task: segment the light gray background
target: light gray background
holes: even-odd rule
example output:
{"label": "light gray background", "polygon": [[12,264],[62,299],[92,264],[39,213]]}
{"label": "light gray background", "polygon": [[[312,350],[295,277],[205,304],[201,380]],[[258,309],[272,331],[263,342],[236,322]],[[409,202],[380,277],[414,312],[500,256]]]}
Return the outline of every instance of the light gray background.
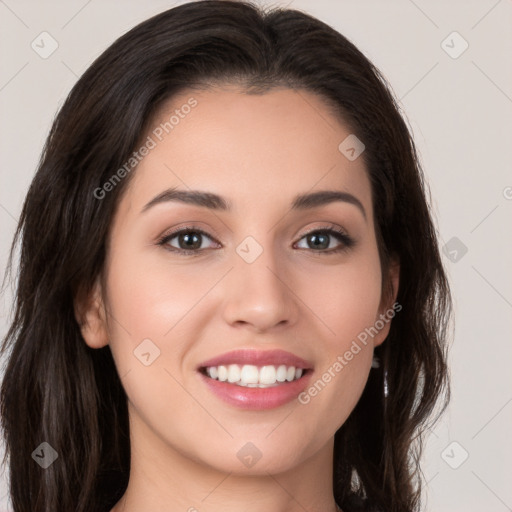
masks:
{"label": "light gray background", "polygon": [[[512,353],[511,334],[512,293],[511,276],[512,154],[512,0],[448,1],[407,0],[377,1],[294,0],[264,3],[304,10],[330,24],[354,42],[387,77],[403,107],[416,140],[433,197],[432,209],[438,226],[442,246],[447,243],[452,254],[444,255],[455,298],[455,334],[450,357],[453,397],[448,412],[432,434],[426,446],[424,472],[428,486],[426,512],[512,511],[512,438],[509,433],[512,417]],[[152,15],[183,2],[128,0],[81,0],[50,2],[0,0],[0,33],[2,53],[0,75],[0,160],[0,268],[5,269],[7,253],[21,207],[54,115],[78,77],[107,46],[133,26]],[[44,60],[30,46],[46,30],[59,44],[55,52]],[[0,336],[7,331],[12,294],[7,293],[0,304]],[[5,476],[0,481],[0,509],[9,510]],[[470,45],[458,58],[451,58],[463,48],[464,40]],[[464,39],[451,35],[454,30]],[[461,243],[468,249],[463,255]]]}

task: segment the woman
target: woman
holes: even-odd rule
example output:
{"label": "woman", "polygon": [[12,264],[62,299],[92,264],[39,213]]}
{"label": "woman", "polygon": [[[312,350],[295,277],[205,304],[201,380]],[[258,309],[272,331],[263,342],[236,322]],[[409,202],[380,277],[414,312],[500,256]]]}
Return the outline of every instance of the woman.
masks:
{"label": "woman", "polygon": [[168,10],[136,26],[107,49],[79,79],[56,118],[26,199],[13,245],[21,241],[20,266],[14,319],[1,348],[9,356],[1,391],[1,410],[14,511],[231,511],[417,511],[420,506],[419,460],[422,436],[437,403],[447,404],[446,330],[451,310],[450,296],[413,141],[382,76],[354,45],[329,26],[306,14],[285,8],[265,11],[245,2],[196,1]]}

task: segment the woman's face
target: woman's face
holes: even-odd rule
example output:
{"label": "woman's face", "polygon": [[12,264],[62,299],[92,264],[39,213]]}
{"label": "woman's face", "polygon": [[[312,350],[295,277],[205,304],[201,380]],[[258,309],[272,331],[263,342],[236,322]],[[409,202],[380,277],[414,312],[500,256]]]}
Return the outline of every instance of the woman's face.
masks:
{"label": "woman's face", "polygon": [[[99,310],[90,310],[84,336],[92,348],[109,344],[129,402],[133,457],[142,453],[160,466],[179,457],[225,472],[272,474],[292,468],[316,455],[331,460],[333,436],[356,405],[370,373],[373,348],[386,338],[391,321],[382,319],[393,303],[381,303],[381,272],[374,227],[370,184],[358,143],[347,128],[331,115],[321,99],[312,93],[278,88],[262,95],[248,95],[233,87],[184,92],[162,108],[142,143],[147,149],[139,152],[140,162],[116,210],[108,246],[104,287],[97,286]],[[339,199],[322,199],[318,192],[340,193]],[[210,195],[209,199],[192,200],[195,191]],[[278,377],[277,386],[257,387],[259,382],[273,383]],[[242,378],[246,386],[229,381]]]}

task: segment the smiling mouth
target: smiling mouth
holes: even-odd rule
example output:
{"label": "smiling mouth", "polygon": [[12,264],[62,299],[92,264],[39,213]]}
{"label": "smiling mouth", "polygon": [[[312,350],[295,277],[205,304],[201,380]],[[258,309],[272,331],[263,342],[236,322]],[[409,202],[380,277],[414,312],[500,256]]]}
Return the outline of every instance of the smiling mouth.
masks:
{"label": "smiling mouth", "polygon": [[266,365],[262,366],[230,364],[216,366],[202,367],[199,369],[200,373],[213,380],[242,387],[261,388],[265,388],[282,386],[300,379],[312,370],[286,365]]}

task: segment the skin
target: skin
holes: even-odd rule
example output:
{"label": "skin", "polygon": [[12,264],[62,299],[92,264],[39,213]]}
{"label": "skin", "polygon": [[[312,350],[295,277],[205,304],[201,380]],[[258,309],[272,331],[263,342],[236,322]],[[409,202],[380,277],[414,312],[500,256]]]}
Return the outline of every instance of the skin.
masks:
{"label": "skin", "polygon": [[[351,131],[331,114],[321,98],[309,92],[278,88],[261,95],[249,95],[232,85],[208,90],[183,92],[160,110],[153,126],[168,119],[173,111],[193,96],[199,103],[139,164],[114,216],[103,280],[99,278],[80,314],[86,321],[82,331],[86,343],[95,349],[109,344],[128,399],[132,456],[129,486],[112,512],[233,511],[304,512],[336,511],[332,485],[333,436],[355,407],[371,370],[373,348],[386,340],[390,322],[313,398],[305,406],[296,400],[277,408],[261,411],[245,411],[220,401],[204,384],[195,369],[201,362],[236,348],[284,349],[314,363],[313,383],[350,347],[353,340],[393,304],[398,286],[398,264],[390,272],[395,296],[384,302],[381,286],[381,268],[376,243],[370,184],[362,157],[350,162],[337,148]],[[177,202],[160,203],[141,214],[145,203],[172,186],[216,193],[233,202],[233,211],[223,212]],[[170,251],[156,242],[162,234],[191,223],[209,234],[200,238],[202,255],[192,256]],[[357,197],[366,210],[366,219],[357,207],[347,202],[336,202],[299,212],[290,212],[291,199],[297,194],[320,190],[343,190]],[[306,231],[333,226],[344,229],[357,243],[343,252],[327,254],[330,250],[344,245],[333,236],[328,237],[328,248],[315,249]],[[147,337],[160,349],[160,356],[146,367],[134,355],[135,348]],[[249,265],[235,249],[249,235],[264,249],[261,255]],[[255,465],[247,469],[236,454],[249,441],[263,454]],[[187,247],[176,237],[167,243],[176,249]]]}

